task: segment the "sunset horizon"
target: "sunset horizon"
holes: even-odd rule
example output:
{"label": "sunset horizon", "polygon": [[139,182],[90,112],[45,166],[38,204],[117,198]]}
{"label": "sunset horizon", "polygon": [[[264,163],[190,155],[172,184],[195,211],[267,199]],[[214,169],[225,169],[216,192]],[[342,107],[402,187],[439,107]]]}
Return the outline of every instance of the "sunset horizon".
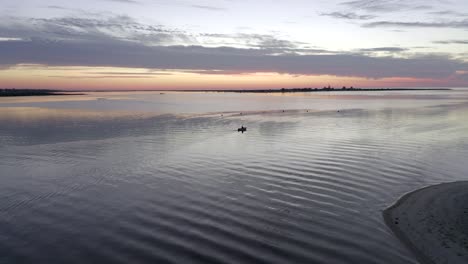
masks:
{"label": "sunset horizon", "polygon": [[414,1],[410,3],[398,0],[374,1],[369,0],[316,2],[298,0],[287,4],[273,4],[263,1],[253,2],[205,1],[195,4],[189,1],[101,0],[93,4],[87,1],[79,4],[66,3],[56,0],[43,3],[33,0],[5,4],[0,9],[0,88],[27,88],[73,90],[169,90],[289,88],[294,87],[321,87],[325,85],[371,87],[468,87],[468,67],[467,38],[459,37],[468,30],[467,14],[458,11],[468,8],[468,4],[461,1]]}

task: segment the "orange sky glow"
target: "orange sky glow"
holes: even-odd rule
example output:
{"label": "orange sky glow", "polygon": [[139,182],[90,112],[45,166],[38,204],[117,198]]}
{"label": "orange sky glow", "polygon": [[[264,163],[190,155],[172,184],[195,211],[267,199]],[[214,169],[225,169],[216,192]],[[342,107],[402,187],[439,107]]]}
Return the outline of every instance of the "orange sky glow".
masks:
{"label": "orange sky glow", "polygon": [[[298,75],[271,73],[231,74],[204,74],[173,70],[155,71],[144,69],[105,67],[49,67],[38,65],[21,65],[0,71],[0,88],[31,88],[77,90],[175,90],[192,89],[196,90],[203,89],[269,89],[301,87],[322,87],[328,85],[336,87],[348,86],[361,87],[440,87],[447,86],[448,80],[442,80],[407,78],[391,78],[371,79],[355,77],[344,77],[325,75]],[[452,82],[450,86],[458,85]]]}

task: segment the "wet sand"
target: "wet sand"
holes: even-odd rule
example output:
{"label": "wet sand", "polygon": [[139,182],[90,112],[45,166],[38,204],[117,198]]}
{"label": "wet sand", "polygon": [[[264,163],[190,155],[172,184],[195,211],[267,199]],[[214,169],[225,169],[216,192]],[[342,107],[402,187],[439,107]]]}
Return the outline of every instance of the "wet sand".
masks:
{"label": "wet sand", "polygon": [[394,205],[384,211],[384,217],[387,224],[399,239],[409,248],[414,252],[418,260],[422,263],[448,263],[452,264],[463,263],[468,263],[468,182],[462,182],[446,183],[428,187],[415,191],[404,196]]}

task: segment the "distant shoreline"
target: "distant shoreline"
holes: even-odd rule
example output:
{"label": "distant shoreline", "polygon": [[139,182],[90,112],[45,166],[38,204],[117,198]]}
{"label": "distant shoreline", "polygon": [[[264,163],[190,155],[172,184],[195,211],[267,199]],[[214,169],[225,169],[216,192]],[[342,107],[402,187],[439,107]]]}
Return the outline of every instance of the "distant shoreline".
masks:
{"label": "distant shoreline", "polygon": [[0,97],[38,96],[50,96],[73,95],[83,95],[87,92],[162,92],[160,93],[169,92],[203,92],[226,93],[302,93],[325,92],[371,92],[394,91],[442,91],[453,90],[449,88],[352,88],[354,87],[346,88],[338,88],[327,87],[323,88],[293,88],[271,89],[255,89],[251,90],[247,89],[243,90],[73,90],[67,91],[63,90],[41,89],[0,89]]}
{"label": "distant shoreline", "polygon": [[245,90],[218,90],[221,92],[247,93],[290,93],[313,92],[339,92],[370,91],[433,91],[452,90],[448,88],[351,88],[353,87],[347,88],[346,87],[340,88],[335,88],[329,87],[327,88],[293,88],[271,89]]}
{"label": "distant shoreline", "polygon": [[[244,89],[240,90],[224,89],[216,89],[194,90],[109,90],[105,91],[101,90],[86,90],[80,91],[83,92],[159,92],[163,93],[168,92],[197,92],[230,93],[297,93],[320,92],[364,92],[373,91],[377,92],[382,91],[443,91],[454,90],[450,88],[353,88],[293,88],[271,89]],[[74,92],[79,92],[79,90]]]}
{"label": "distant shoreline", "polygon": [[55,90],[33,89],[0,89],[0,97],[11,97],[32,96],[52,96],[73,95],[83,95],[83,93],[73,93],[71,90],[70,92],[66,91]]}
{"label": "distant shoreline", "polygon": [[397,203],[387,209],[383,213],[384,219],[386,223],[400,241],[410,249],[421,263],[427,263],[431,264],[446,263],[456,264],[460,263],[468,263],[468,226],[460,225],[460,221],[468,218],[468,209],[466,205],[468,201],[468,182],[455,182],[453,183],[447,183],[426,187],[407,194],[398,200]]}

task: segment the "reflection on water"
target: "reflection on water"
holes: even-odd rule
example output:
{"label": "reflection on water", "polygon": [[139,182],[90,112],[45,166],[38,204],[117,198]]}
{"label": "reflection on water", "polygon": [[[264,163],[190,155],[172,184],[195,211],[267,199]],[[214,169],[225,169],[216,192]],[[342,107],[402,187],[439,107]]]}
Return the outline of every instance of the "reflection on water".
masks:
{"label": "reflection on water", "polygon": [[91,92],[84,95],[0,98],[0,107],[34,107],[58,109],[80,109],[102,111],[128,111],[149,112],[161,114],[177,114],[186,113],[195,114],[213,112],[262,111],[307,109],[316,111],[361,108],[364,103],[366,109],[380,109],[384,107],[403,108],[433,105],[437,99],[449,103],[463,102],[468,100],[468,94],[462,89],[450,91],[409,91],[399,92],[395,91],[377,92],[331,92],[259,94],[218,93],[196,92],[192,93],[182,92],[167,92],[163,94],[156,92],[110,92]]}
{"label": "reflection on water", "polygon": [[[6,103],[0,111],[0,263],[417,263],[413,257],[394,237],[383,222],[381,212],[404,193],[426,185],[466,178],[468,151],[468,105],[462,102],[467,99],[461,90],[455,99],[449,91],[430,98],[382,98],[373,100],[358,98],[311,98],[300,96],[259,95],[250,101],[250,95],[183,94],[181,98],[170,94],[165,103],[180,110],[168,114],[155,93],[143,96],[150,108],[140,107],[136,99],[110,99],[117,104],[103,110],[89,105],[101,103],[96,100],[77,102],[61,101],[59,106],[50,102]],[[198,98],[214,96],[203,101],[214,101],[212,106],[195,105],[187,108],[192,115],[181,115],[190,95]],[[241,125],[248,126],[248,133],[237,133],[235,129]],[[109,111],[118,105],[125,105],[119,112]],[[140,97],[129,93],[127,98]],[[254,111],[241,115],[241,111]]]}

